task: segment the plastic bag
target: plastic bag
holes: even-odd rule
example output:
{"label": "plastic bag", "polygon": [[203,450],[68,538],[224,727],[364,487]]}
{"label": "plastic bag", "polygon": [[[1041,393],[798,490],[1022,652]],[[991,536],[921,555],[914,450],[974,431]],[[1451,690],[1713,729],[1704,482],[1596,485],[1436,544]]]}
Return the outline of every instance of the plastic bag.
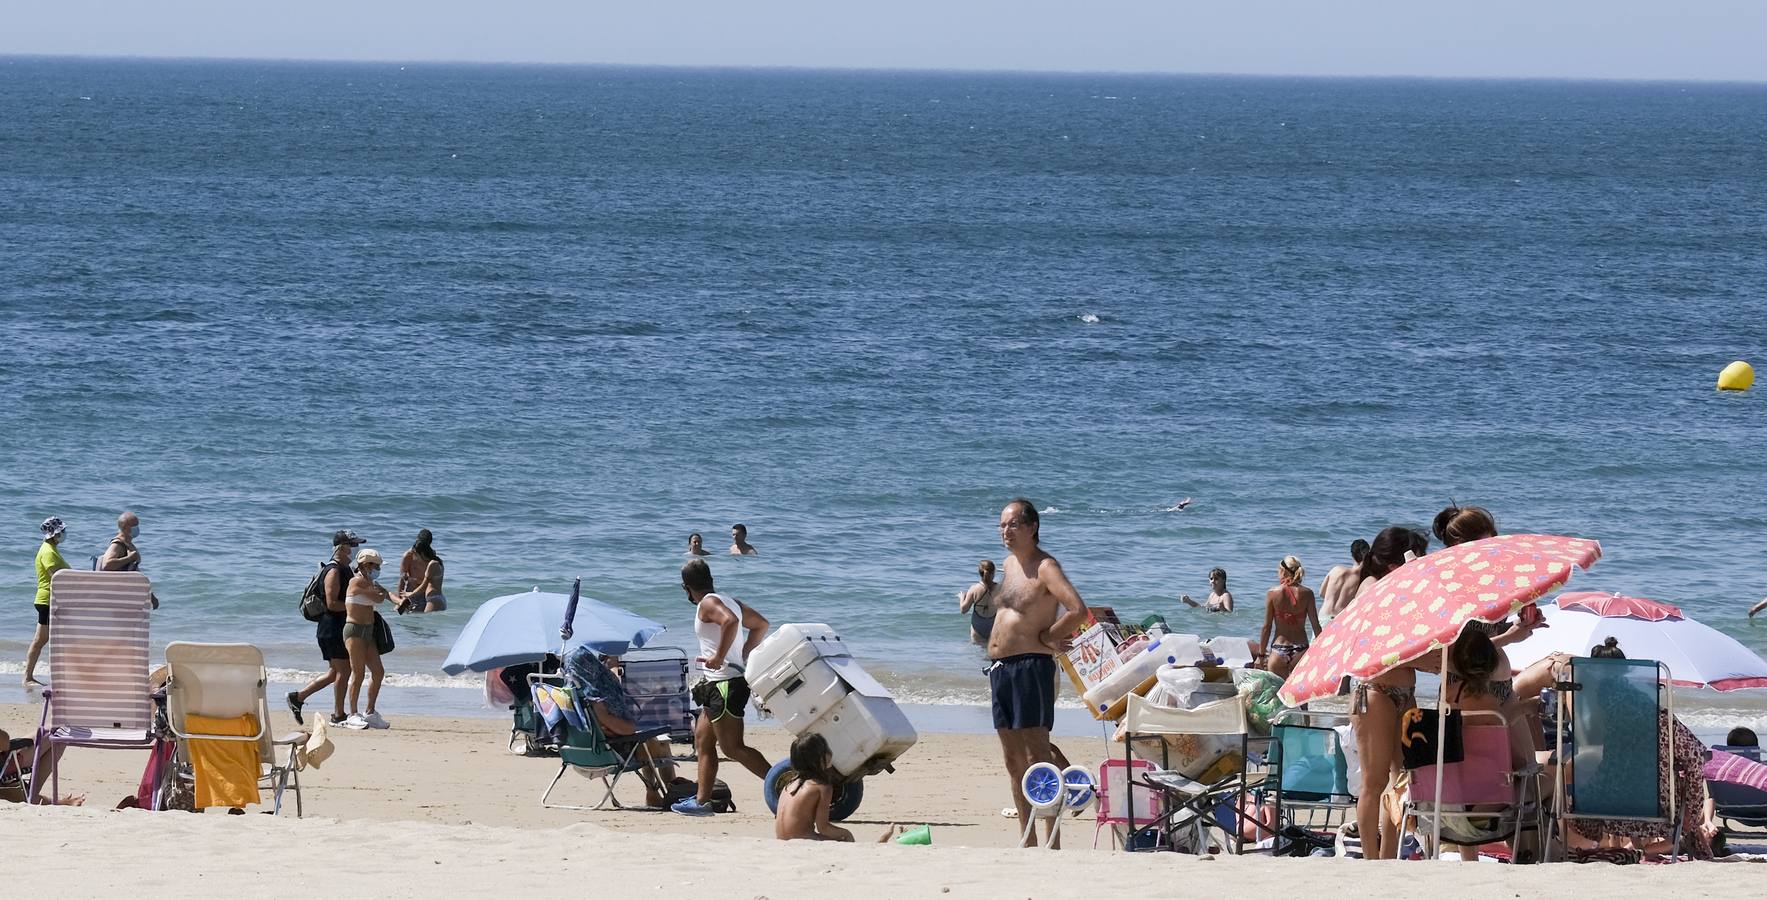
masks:
{"label": "plastic bag", "polygon": [[1204,674],[1201,669],[1194,666],[1162,666],[1156,674],[1158,684],[1170,701],[1164,705],[1179,707],[1189,707],[1191,696],[1203,682]]}
{"label": "plastic bag", "polygon": [[1236,689],[1246,697],[1247,713],[1250,726],[1255,733],[1267,736],[1273,718],[1286,707],[1277,696],[1284,680],[1268,671],[1253,669],[1234,669],[1232,675]]}

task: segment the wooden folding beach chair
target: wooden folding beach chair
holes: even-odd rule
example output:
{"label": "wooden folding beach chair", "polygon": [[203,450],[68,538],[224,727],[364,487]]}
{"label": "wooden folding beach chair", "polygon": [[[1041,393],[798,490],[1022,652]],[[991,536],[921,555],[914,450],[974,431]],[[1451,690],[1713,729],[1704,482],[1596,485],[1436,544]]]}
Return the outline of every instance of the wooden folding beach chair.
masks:
{"label": "wooden folding beach chair", "polygon": [[[298,818],[303,812],[296,753],[306,734],[298,732],[272,738],[266,694],[267,677],[262,650],[250,644],[173,642],[166,647],[168,725],[178,741],[174,777],[194,783],[190,741],[255,742],[259,762],[258,785],[272,792],[272,813],[280,815],[284,793],[292,786]],[[192,726],[191,717],[227,720],[250,716],[256,731],[241,735],[207,734]],[[277,749],[284,749],[279,761]]]}
{"label": "wooden folding beach chair", "polygon": [[[140,572],[90,572],[67,569],[55,572],[51,584],[49,664],[50,684],[43,692],[44,709],[35,742],[32,770],[42,772],[44,759],[56,760],[66,747],[141,750],[151,749],[154,705],[148,681],[150,581]],[[50,767],[51,802],[59,802],[59,765]],[[40,797],[43,778],[32,778],[28,798],[33,803]]]}

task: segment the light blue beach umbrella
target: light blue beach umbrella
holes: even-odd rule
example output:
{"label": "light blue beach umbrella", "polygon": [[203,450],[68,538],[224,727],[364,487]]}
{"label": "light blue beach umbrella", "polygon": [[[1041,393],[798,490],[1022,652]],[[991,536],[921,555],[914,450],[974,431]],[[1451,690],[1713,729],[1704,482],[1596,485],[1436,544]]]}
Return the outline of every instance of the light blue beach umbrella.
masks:
{"label": "light blue beach umbrella", "polygon": [[[572,598],[565,594],[542,592],[537,590],[494,598],[480,606],[460,633],[441,669],[452,676],[468,671],[483,672],[500,667],[536,661],[548,654],[561,655],[567,648],[560,627]],[[644,645],[664,630],[663,624],[589,597],[579,597],[570,625],[573,634],[568,647],[586,644],[598,652],[618,655]]]}

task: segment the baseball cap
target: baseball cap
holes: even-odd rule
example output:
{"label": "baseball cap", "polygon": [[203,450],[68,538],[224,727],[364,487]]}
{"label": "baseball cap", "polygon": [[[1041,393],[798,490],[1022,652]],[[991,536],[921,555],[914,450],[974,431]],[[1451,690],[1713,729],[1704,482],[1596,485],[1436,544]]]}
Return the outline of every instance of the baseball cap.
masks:
{"label": "baseball cap", "polygon": [[346,544],[353,546],[358,546],[366,541],[351,530],[340,530],[333,533],[332,543],[334,547]]}

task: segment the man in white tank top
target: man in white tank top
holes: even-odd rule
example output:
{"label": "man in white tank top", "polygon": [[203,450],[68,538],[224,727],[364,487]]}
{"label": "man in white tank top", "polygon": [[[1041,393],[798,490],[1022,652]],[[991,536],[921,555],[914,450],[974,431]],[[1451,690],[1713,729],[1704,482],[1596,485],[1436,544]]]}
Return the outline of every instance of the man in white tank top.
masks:
{"label": "man in white tank top", "polygon": [[682,586],[695,607],[694,628],[701,651],[695,662],[700,668],[691,694],[701,709],[695,723],[695,743],[699,761],[697,795],[680,801],[671,807],[677,813],[694,816],[712,815],[711,803],[721,752],[763,780],[771,767],[765,756],[745,744],[743,715],[750,698],[750,688],[744,676],[744,660],[764,638],[770,623],[741,601],[715,593],[712,571],[703,559],[692,559],[681,568]]}

